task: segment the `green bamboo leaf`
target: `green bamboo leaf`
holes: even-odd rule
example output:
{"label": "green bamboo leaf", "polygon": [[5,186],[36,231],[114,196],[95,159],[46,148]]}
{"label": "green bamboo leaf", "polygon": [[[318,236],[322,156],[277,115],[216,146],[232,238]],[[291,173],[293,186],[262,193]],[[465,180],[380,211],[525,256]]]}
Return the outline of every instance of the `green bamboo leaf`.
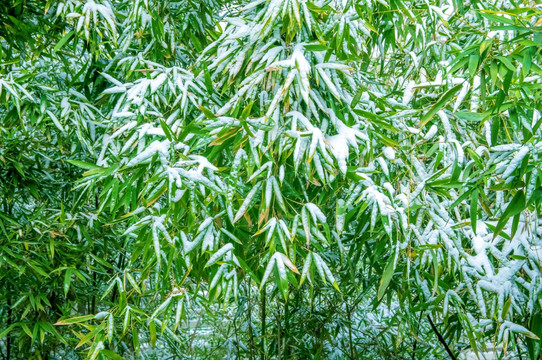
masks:
{"label": "green bamboo leaf", "polygon": [[489,20],[494,21],[498,23],[504,23],[514,25],[514,21],[504,16],[498,15],[488,10],[480,10],[481,15]]}
{"label": "green bamboo leaf", "polygon": [[53,122],[56,127],[62,132],[64,132],[65,131],[62,125],[57,118],[50,110],[46,110],[46,112],[49,116]]}
{"label": "green bamboo leaf", "polygon": [[237,222],[245,213],[249,208],[252,201],[259,190],[263,184],[260,182],[252,188],[247,195],[241,206],[236,214],[234,218],[233,223]]}
{"label": "green bamboo leaf", "polygon": [[62,48],[66,43],[68,41],[74,36],[74,31],[70,31],[65,35],[63,37],[55,46],[53,49],[53,52],[56,52]]}
{"label": "green bamboo leaf", "polygon": [[377,293],[377,300],[381,300],[384,295],[387,288],[393,276],[395,269],[394,256],[392,255],[389,260],[385,268],[379,284],[379,287]]}
{"label": "green bamboo leaf", "polygon": [[359,115],[365,118],[375,125],[376,129],[377,129],[381,128],[389,131],[395,133],[399,132],[399,130],[395,127],[389,123],[382,117],[373,113],[359,109],[353,109],[354,112]]}
{"label": "green bamboo leaf", "polygon": [[516,193],[499,220],[495,229],[494,232],[493,238],[496,238],[504,228],[508,222],[509,218],[519,214],[524,210],[526,206],[526,202],[525,195],[522,189],[516,192]]}
{"label": "green bamboo leaf", "polygon": [[220,228],[220,231],[226,235],[229,238],[235,242],[242,245],[243,244],[239,238],[232,233],[227,230],[224,228]]}
{"label": "green bamboo leaf", "polygon": [[198,108],[203,112],[206,117],[212,120],[216,120],[217,118],[215,114],[211,111],[205,107],[201,105],[199,105]]}
{"label": "green bamboo leaf", "polygon": [[277,286],[282,294],[285,300],[289,299],[288,298],[288,283],[286,271],[285,266],[280,255],[275,257],[275,262],[276,278]]}
{"label": "green bamboo leaf", "polygon": [[246,263],[244,260],[236,256],[234,261],[237,261],[241,267],[251,278],[258,286],[260,284],[260,280],[256,274],[254,272]]}
{"label": "green bamboo leaf", "polygon": [[449,90],[444,94],[442,96],[438,101],[421,119],[418,125],[418,128],[423,128],[432,118],[436,113],[449,103],[458,91],[462,88],[463,84],[460,84],[455,86]]}
{"label": "green bamboo leaf", "polygon": [[328,51],[329,49],[329,47],[325,45],[321,44],[307,44],[309,45],[304,45],[304,49],[308,51],[317,52],[324,51]]}
{"label": "green bamboo leaf", "polygon": [[469,62],[468,67],[469,75],[471,78],[475,76],[478,68],[479,61],[480,55],[476,53],[472,53],[469,58]]}
{"label": "green bamboo leaf", "polygon": [[126,332],[130,324],[130,307],[128,306],[125,313],[123,323],[123,333],[127,333]]}
{"label": "green bamboo leaf", "polygon": [[360,89],[354,96],[352,99],[350,106],[353,110],[356,107],[360,100],[363,93],[363,89]]}
{"label": "green bamboo leaf", "polygon": [[1,332],[0,333],[0,339],[2,339],[8,335],[15,327],[15,324],[9,325],[6,329]]}
{"label": "green bamboo leaf", "polygon": [[72,271],[71,269],[66,269],[64,279],[63,288],[65,296],[66,297],[70,287]]}
{"label": "green bamboo leaf", "polygon": [[141,290],[140,290],[139,286],[136,281],[133,277],[129,272],[125,272],[127,278],[129,282],[137,293],[141,294]]}
{"label": "green bamboo leaf", "polygon": [[276,260],[275,256],[273,255],[270,259],[268,263],[261,281],[260,286],[260,292],[267,281],[270,275],[273,270]]}
{"label": "green bamboo leaf", "polygon": [[457,117],[457,118],[468,121],[478,122],[482,122],[489,118],[491,114],[488,112],[481,113],[465,112],[457,112],[453,114]]}
{"label": "green bamboo leaf", "polygon": [[94,319],[94,315],[91,314],[87,315],[81,316],[65,319],[60,320],[56,323],[53,325],[68,325],[82,323],[86,322],[90,320]]}
{"label": "green bamboo leaf", "polygon": [[103,349],[101,352],[102,355],[104,355],[113,360],[123,360],[124,358],[116,353],[112,351],[107,349]]}
{"label": "green bamboo leaf", "polygon": [[229,243],[228,243],[221,248],[212,255],[209,259],[205,265],[205,267],[212,265],[225,254],[233,249],[233,244]]}
{"label": "green bamboo leaf", "polygon": [[149,329],[151,345],[154,347],[156,344],[157,338],[157,334],[155,325],[154,321],[151,321],[149,325]]}
{"label": "green bamboo leaf", "polygon": [[300,288],[304,281],[307,277],[309,273],[309,271],[311,267],[312,257],[310,252],[309,252],[306,257],[302,271],[301,277],[299,282],[299,286]]}
{"label": "green bamboo leaf", "polygon": [[175,135],[171,129],[164,120],[160,120],[160,124],[162,129],[163,129],[164,133],[169,141],[176,141],[176,137]]}

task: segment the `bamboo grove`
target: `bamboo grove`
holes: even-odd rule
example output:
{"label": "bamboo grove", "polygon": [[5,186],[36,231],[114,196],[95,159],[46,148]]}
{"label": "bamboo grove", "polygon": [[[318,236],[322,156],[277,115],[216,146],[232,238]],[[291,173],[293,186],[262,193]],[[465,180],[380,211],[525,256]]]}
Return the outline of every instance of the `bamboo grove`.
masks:
{"label": "bamboo grove", "polygon": [[0,358],[7,359],[422,359],[458,358],[540,359],[542,342],[541,225],[542,174],[541,87],[542,7],[534,1],[468,0],[180,0],[6,0],[0,11]]}

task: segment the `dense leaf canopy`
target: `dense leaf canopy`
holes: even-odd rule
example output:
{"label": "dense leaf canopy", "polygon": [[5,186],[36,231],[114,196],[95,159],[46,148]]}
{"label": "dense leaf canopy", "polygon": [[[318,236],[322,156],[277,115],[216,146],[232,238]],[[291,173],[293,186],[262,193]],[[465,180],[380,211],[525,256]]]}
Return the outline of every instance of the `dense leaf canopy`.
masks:
{"label": "dense leaf canopy", "polygon": [[3,359],[240,358],[256,359],[467,358],[486,356],[538,359],[541,351],[542,321],[542,225],[540,221],[542,193],[541,66],[542,6],[529,1],[459,0],[180,0],[6,0],[0,12],[0,355]]}

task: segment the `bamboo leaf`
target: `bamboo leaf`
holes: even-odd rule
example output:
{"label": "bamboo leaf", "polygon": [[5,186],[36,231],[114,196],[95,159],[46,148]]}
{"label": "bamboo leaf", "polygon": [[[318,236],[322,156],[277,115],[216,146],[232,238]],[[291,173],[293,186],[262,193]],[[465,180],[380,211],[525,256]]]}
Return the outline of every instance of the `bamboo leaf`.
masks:
{"label": "bamboo leaf", "polygon": [[455,86],[449,90],[440,98],[436,104],[431,107],[421,119],[418,125],[418,128],[422,128],[431,120],[434,115],[451,101],[455,95],[464,85],[460,84]]}
{"label": "bamboo leaf", "polygon": [[377,292],[377,296],[378,300],[381,300],[384,295],[389,284],[393,276],[395,269],[394,256],[391,256],[385,268],[379,284],[379,287]]}
{"label": "bamboo leaf", "polygon": [[82,323],[86,322],[90,320],[94,319],[94,315],[83,315],[85,316],[80,316],[66,319],[60,320],[56,323],[54,324],[57,325],[68,325]]}

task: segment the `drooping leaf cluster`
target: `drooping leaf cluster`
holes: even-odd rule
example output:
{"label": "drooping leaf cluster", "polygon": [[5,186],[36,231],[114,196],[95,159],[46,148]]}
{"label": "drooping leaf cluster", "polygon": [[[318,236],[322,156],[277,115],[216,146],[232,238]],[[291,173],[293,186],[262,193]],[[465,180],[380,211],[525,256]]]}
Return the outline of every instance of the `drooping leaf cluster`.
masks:
{"label": "drooping leaf cluster", "polygon": [[[439,358],[446,355],[481,356],[486,352],[536,359],[540,355],[542,227],[539,223],[542,178],[540,172],[541,7],[527,2],[489,1],[336,1],[276,0],[236,1],[11,1],[0,15],[1,58],[0,79],[0,256],[0,347],[4,357],[86,356],[91,359],[148,356],[149,347],[158,349],[154,356],[208,356],[215,350],[227,358]],[[201,322],[216,327],[203,350],[194,344]]]}

